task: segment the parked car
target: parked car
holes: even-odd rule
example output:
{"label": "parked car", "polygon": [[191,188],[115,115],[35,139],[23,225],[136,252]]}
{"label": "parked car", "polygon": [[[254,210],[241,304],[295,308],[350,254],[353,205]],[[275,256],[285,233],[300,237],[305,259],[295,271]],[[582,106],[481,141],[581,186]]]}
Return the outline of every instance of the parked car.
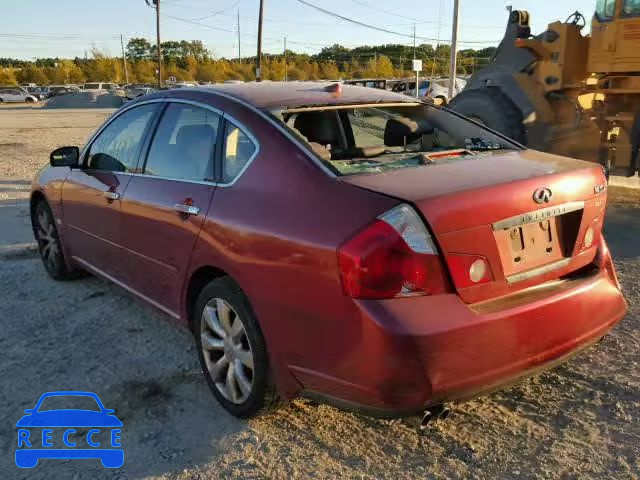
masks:
{"label": "parked car", "polygon": [[[439,100],[440,105],[447,105],[451,99],[449,96],[449,78],[443,77],[445,78],[427,79],[422,79],[419,83],[419,88],[418,92],[419,98],[426,98],[435,100]],[[464,89],[466,85],[466,81],[460,78],[456,78],[454,90],[454,96]],[[416,81],[409,82],[404,92],[410,96],[415,96],[415,89]]]}
{"label": "parked car", "polygon": [[85,83],[83,89],[86,91],[98,91],[102,90],[113,91],[117,90],[119,87],[116,83],[102,82],[96,82],[94,83]]}
{"label": "parked car", "polygon": [[57,86],[53,86],[49,87],[49,97],[53,97],[70,94],[77,93],[81,91],[80,87],[75,86],[63,85],[59,85]]}
{"label": "parked car", "polygon": [[104,123],[81,150],[73,146],[57,149],[33,182],[30,205],[34,233],[46,271],[55,279],[66,280],[86,271],[108,279],[193,329],[203,372],[215,398],[234,416],[249,417],[276,405],[278,399],[306,395],[373,415],[396,416],[438,411],[441,403],[463,399],[556,364],[600,339],[625,315],[626,307],[602,230],[608,186],[600,165],[532,151],[451,112],[384,90],[314,82],[272,82],[162,91],[129,102]]}
{"label": "parked car", "polygon": [[31,87],[31,91],[28,92],[33,96],[38,97],[39,100],[45,100],[50,97],[49,96],[49,87]]}
{"label": "parked car", "polygon": [[35,97],[40,101],[41,100],[45,100],[48,96],[48,91],[47,87],[35,87],[32,86],[23,88],[31,95]]}
{"label": "parked car", "polygon": [[142,96],[147,95],[156,91],[154,88],[146,87],[134,86],[130,86],[124,89],[125,97],[130,100]]}
{"label": "parked car", "polygon": [[34,103],[38,102],[38,98],[22,89],[15,87],[14,88],[4,89],[0,90],[0,102],[15,103]]}
{"label": "parked car", "polygon": [[181,89],[197,87],[199,85],[198,84],[190,82],[178,82],[180,83],[167,84],[168,87],[172,89]]}

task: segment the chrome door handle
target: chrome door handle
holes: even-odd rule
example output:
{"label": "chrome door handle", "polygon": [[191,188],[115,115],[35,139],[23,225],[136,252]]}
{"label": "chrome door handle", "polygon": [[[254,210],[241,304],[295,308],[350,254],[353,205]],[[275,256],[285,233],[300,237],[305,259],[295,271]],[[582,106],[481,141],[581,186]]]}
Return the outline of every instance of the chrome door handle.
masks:
{"label": "chrome door handle", "polygon": [[173,208],[177,211],[184,214],[189,215],[198,215],[200,212],[200,208],[195,206],[183,204],[174,204]]}
{"label": "chrome door handle", "polygon": [[102,193],[104,197],[110,200],[118,200],[121,198],[121,194],[117,192],[110,191],[106,191]]}

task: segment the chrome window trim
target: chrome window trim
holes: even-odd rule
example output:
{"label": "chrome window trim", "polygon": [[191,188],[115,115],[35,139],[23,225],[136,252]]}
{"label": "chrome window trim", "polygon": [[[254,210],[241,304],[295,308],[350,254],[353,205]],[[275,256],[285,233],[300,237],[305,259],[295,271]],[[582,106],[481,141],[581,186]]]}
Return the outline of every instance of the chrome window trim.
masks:
{"label": "chrome window trim", "polygon": [[194,180],[178,178],[171,177],[167,177],[155,175],[150,175],[142,173],[129,173],[128,175],[134,177],[151,178],[155,179],[172,181],[188,183],[193,184],[213,186],[221,186],[214,182]]}
{"label": "chrome window trim", "polygon": [[[163,98],[162,101],[167,104],[172,103],[187,104],[208,110],[219,116],[219,123],[218,128],[224,127],[224,112],[216,107],[199,102],[187,99],[175,98]],[[157,175],[152,175],[144,173],[132,173],[130,176],[148,178],[155,178],[163,180],[177,181],[195,184],[217,186],[223,186],[215,182],[211,182],[203,180],[196,180],[161,176]],[[161,117],[157,125],[153,136],[150,140],[149,144],[142,167],[145,171],[148,160],[148,155],[151,151],[151,147],[155,138],[156,133],[162,119]],[[214,176],[215,174],[215,161],[214,163]],[[148,101],[152,102],[153,100]]]}
{"label": "chrome window trim", "polygon": [[233,96],[212,88],[213,89],[199,89],[202,91],[216,95],[217,95],[237,103],[249,109],[253,112],[257,114],[271,124],[302,151],[302,153],[327,174],[330,178],[337,178],[336,174],[323,164],[321,160],[312,154],[302,143],[302,142],[284,128],[276,119],[250,103],[237,97]]}
{"label": "chrome window trim", "polygon": [[[207,109],[219,114],[239,128],[253,141],[257,148],[249,162],[242,169],[232,182],[226,183],[199,181],[192,181],[176,178],[169,178],[137,173],[123,172],[131,176],[135,176],[187,182],[214,186],[227,187],[233,186],[248,168],[261,150],[260,145],[255,136],[240,122],[233,116],[210,105],[197,101],[186,99],[170,97],[161,97],[140,102],[123,108],[115,112],[110,119],[93,134],[81,152],[83,160],[87,150],[91,145],[96,137],[114,120],[126,112],[136,107],[152,103],[182,103],[189,104]],[[338,176],[312,154],[296,137],[285,129],[278,121],[265,112],[246,101],[236,97],[214,89],[200,89],[200,91],[222,97],[244,106],[265,120],[272,125],[302,151],[304,155],[308,158],[331,178],[335,178]]]}
{"label": "chrome window trim", "polygon": [[[125,106],[125,108],[120,109],[116,110],[106,122],[93,133],[82,149],[80,153],[80,158],[82,158],[82,163],[84,164],[85,157],[89,149],[92,145],[95,140],[102,132],[105,129],[115,120],[126,112],[134,108],[148,104],[165,102],[165,98],[158,98],[144,101],[133,105]],[[124,173],[122,172],[116,172],[119,173]]]}
{"label": "chrome window trim", "polygon": [[[243,132],[255,146],[255,150],[249,159],[237,174],[230,182],[222,183],[218,183],[217,186],[224,187],[229,187],[234,185],[237,181],[249,167],[260,151],[260,144],[253,134],[240,122],[234,117],[226,113],[225,112],[224,117],[225,120]],[[221,162],[225,162],[225,153],[223,150],[221,157]],[[226,147],[226,136],[224,142]],[[222,177],[222,171],[220,173]]]}

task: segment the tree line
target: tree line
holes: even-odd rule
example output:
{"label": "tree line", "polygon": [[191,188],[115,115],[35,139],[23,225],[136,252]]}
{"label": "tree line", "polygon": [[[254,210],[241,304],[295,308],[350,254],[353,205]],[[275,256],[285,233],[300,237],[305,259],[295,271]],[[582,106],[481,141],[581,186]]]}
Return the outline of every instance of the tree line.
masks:
{"label": "tree line", "polygon": [[[375,46],[362,46],[351,49],[338,44],[325,48],[315,55],[302,54],[288,50],[280,54],[264,54],[262,66],[264,80],[301,80],[408,77],[413,75],[411,61],[414,57],[414,47],[400,44],[390,44]],[[126,79],[123,57],[113,57],[93,47],[90,57],[73,59],[55,58],[41,58],[34,61],[0,58],[0,85],[23,83],[34,83],[39,85],[60,84],[81,84],[87,81],[103,81],[124,83]],[[249,81],[255,79],[255,57],[246,57],[239,59],[215,58],[200,40],[192,41],[169,41],[161,43],[164,81],[173,76],[179,81],[220,82],[227,80],[242,80]],[[128,41],[126,50],[128,81],[132,83],[155,83],[157,47],[143,38],[133,38]],[[448,45],[421,44],[415,48],[415,58],[423,60],[423,76],[435,76],[448,75],[450,49]],[[458,74],[469,74],[486,64],[495,51],[495,46],[478,50],[469,49],[458,52]]]}

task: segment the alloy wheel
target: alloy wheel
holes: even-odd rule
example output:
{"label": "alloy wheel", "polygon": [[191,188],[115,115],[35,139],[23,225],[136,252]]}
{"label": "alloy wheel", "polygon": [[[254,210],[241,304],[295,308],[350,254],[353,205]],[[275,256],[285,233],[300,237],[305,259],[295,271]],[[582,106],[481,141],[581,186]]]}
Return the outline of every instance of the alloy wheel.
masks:
{"label": "alloy wheel", "polygon": [[53,217],[44,209],[39,212],[37,219],[36,233],[40,252],[43,261],[46,267],[51,271],[56,271],[60,264],[61,260],[61,247],[57,235]]}
{"label": "alloy wheel", "polygon": [[218,391],[229,401],[235,404],[241,404],[247,400],[252,393],[254,380],[254,357],[244,325],[241,318],[229,303],[220,298],[213,298],[206,304],[202,314],[200,331],[202,351],[208,371]]}

